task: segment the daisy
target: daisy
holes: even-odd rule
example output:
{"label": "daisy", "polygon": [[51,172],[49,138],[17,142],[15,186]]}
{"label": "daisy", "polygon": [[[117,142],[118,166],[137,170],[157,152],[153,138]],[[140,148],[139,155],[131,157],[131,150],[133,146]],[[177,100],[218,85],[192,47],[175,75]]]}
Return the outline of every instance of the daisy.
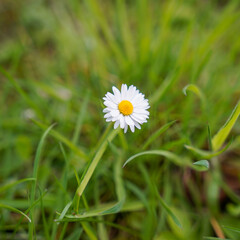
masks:
{"label": "daisy", "polygon": [[149,113],[146,109],[150,108],[148,101],[148,99],[145,99],[143,94],[139,92],[136,87],[132,85],[128,88],[126,84],[122,84],[121,89],[121,93],[117,88],[112,86],[113,94],[108,92],[103,98],[104,100],[104,105],[107,107],[102,111],[105,113],[104,118],[106,118],[106,122],[110,122],[110,121],[114,122],[114,130],[119,126],[123,129],[126,134],[129,125],[132,132],[134,132],[136,126],[139,130],[142,127],[139,125],[145,123],[149,117]]}

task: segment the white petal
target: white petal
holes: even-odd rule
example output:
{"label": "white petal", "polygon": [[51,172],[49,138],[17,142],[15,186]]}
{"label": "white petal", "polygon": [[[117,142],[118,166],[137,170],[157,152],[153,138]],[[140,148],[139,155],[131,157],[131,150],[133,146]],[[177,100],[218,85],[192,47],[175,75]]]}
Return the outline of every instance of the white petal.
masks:
{"label": "white petal", "polygon": [[136,117],[136,116],[132,114],[131,117],[134,121],[139,122],[141,125],[142,121],[141,120]]}
{"label": "white petal", "polygon": [[124,128],[124,133],[126,133],[128,128],[128,127],[127,123]]}
{"label": "white petal", "polygon": [[131,85],[128,90],[127,93],[126,97],[125,95],[126,100],[132,101],[133,98],[137,95],[138,95],[138,92],[140,91],[136,91],[136,87],[132,85]]}
{"label": "white petal", "polygon": [[125,120],[128,125],[133,126],[134,124],[134,123],[130,116],[125,116]]}
{"label": "white petal", "polygon": [[125,126],[125,122],[124,118],[122,114],[121,113],[119,119],[120,123],[120,127],[123,129]]}
{"label": "white petal", "polygon": [[104,100],[112,101],[112,100],[109,95],[110,94],[112,93],[108,92],[105,94]]}
{"label": "white petal", "polygon": [[149,112],[147,110],[139,108],[134,108],[133,112],[139,114],[144,114],[149,115]]}
{"label": "white petal", "polygon": [[125,100],[129,100],[130,102],[130,98],[131,100],[133,96],[132,95],[132,86],[130,86],[125,95]]}
{"label": "white petal", "polygon": [[113,110],[109,113],[111,113],[112,117],[116,117],[119,116],[120,113],[119,110]]}
{"label": "white petal", "polygon": [[115,96],[117,100],[117,103],[120,103],[121,99],[121,94],[119,90],[115,87],[113,85],[112,89]]}
{"label": "white petal", "polygon": [[141,127],[139,123],[135,121],[134,120],[134,125],[139,129],[141,129]]}
{"label": "white petal", "polygon": [[135,86],[131,85],[129,88],[129,101],[133,101],[131,100],[137,95],[139,91],[137,90]]}
{"label": "white petal", "polygon": [[119,126],[120,122],[121,121],[117,120],[114,125],[114,129],[115,129]]}
{"label": "white petal", "polygon": [[104,108],[103,111],[103,113],[106,113],[110,111],[108,108]]}
{"label": "white petal", "polygon": [[135,113],[131,114],[132,117],[140,120],[145,120],[146,117],[143,115]]}
{"label": "white petal", "polygon": [[107,118],[106,121],[107,122],[113,121],[112,120],[111,116],[110,118]]}
{"label": "white petal", "polygon": [[141,116],[142,115],[132,114],[131,117],[132,119],[141,124],[144,122],[145,122],[146,118]]}
{"label": "white petal", "polygon": [[130,128],[133,133],[135,130],[135,129],[134,125],[130,125]]}
{"label": "white petal", "polygon": [[112,116],[110,112],[106,114],[105,113],[104,118],[106,118],[112,117]]}
{"label": "white petal", "polygon": [[145,109],[146,110],[150,108],[151,107],[147,104],[133,104],[133,107],[136,108]]}
{"label": "white petal", "polygon": [[135,105],[140,102],[144,100],[144,96],[140,94],[138,94],[131,100],[133,101],[131,101],[133,105]]}
{"label": "white petal", "polygon": [[110,100],[111,101],[115,103],[116,104],[118,104],[117,98],[111,93],[107,93],[107,96]]}
{"label": "white petal", "polygon": [[117,104],[115,104],[115,103],[108,100],[106,101],[104,101],[104,105],[111,108],[116,109],[117,109]]}
{"label": "white petal", "polygon": [[121,89],[121,98],[123,101],[126,97],[127,93],[127,85],[126,84],[122,84]]}
{"label": "white petal", "polygon": [[142,108],[146,109],[149,108],[149,103],[145,100],[141,101],[138,102],[134,103],[133,102],[134,107]]}
{"label": "white petal", "polygon": [[121,115],[114,117],[112,117],[112,121],[115,121],[119,120],[119,116]]}

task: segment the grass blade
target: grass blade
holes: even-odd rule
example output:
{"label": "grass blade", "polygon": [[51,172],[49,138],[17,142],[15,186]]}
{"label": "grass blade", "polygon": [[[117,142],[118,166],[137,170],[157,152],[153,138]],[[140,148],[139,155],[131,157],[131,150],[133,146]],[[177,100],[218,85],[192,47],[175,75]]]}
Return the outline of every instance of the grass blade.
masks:
{"label": "grass blade", "polygon": [[212,152],[212,143],[211,130],[209,124],[208,127],[208,142],[209,148]]}
{"label": "grass blade", "polygon": [[163,133],[169,128],[177,121],[175,120],[173,121],[172,121],[166,124],[159,129],[150,136],[146,142],[143,147],[143,151],[144,150],[158,137]]}
{"label": "grass blade", "polygon": [[122,176],[121,159],[121,157],[119,156],[115,164],[114,169],[114,180],[115,182],[117,195],[118,201],[115,205],[107,210],[104,211],[103,214],[110,214],[119,212],[122,208],[125,202],[126,196],[126,195],[123,183]]}
{"label": "grass blade", "polygon": [[149,99],[150,104],[152,104],[160,100],[172,85],[178,78],[180,74],[180,69],[178,68],[169,76],[168,76],[155,92]]}
{"label": "grass blade", "polygon": [[49,228],[49,224],[47,222],[45,211],[43,201],[43,196],[44,192],[43,194],[41,190],[39,187],[40,195],[40,199],[41,213],[42,215],[43,225],[45,237],[46,240],[50,240],[51,239],[50,237]]}
{"label": "grass blade", "polygon": [[6,184],[0,187],[0,192],[6,191],[8,189],[14,186],[24,182],[31,181],[36,181],[36,179],[34,178],[27,178],[23,179],[20,180],[16,181],[15,181],[11,183]]}
{"label": "grass blade", "polygon": [[232,139],[224,148],[219,151],[215,152],[208,151],[202,150],[192,146],[186,145],[185,144],[185,148],[186,148],[196,154],[207,159],[210,159],[219,155],[226,151],[228,149],[232,142]]}
{"label": "grass blade", "polygon": [[165,211],[167,212],[174,222],[178,227],[182,228],[182,226],[180,222],[177,217],[176,217],[172,211],[164,201],[160,195],[158,191],[156,186],[154,186],[156,195],[158,199],[160,204]]}
{"label": "grass blade", "polygon": [[189,84],[183,88],[183,91],[184,95],[188,96],[187,95],[187,91],[190,91],[197,95],[202,101],[204,104],[205,100],[205,97],[201,90],[200,91],[199,87],[194,84]]}
{"label": "grass blade", "polygon": [[90,96],[89,92],[87,92],[85,97],[80,111],[78,117],[74,133],[72,140],[72,142],[75,146],[77,142],[77,141],[81,131],[83,121],[86,114],[86,111],[89,100],[89,96]]}
{"label": "grass blade", "polygon": [[216,151],[221,147],[228,136],[230,132],[238,118],[240,114],[240,100],[238,103],[231,114],[229,118],[224,125],[213,138],[212,140],[213,150]]}
{"label": "grass blade", "polygon": [[140,156],[147,155],[158,155],[163,156],[170,160],[174,163],[181,166],[185,165],[189,165],[189,162],[183,161],[183,159],[172,153],[168,151],[162,150],[152,150],[150,151],[146,151],[138,153],[127,159],[123,166],[124,167],[130,162],[134,159]]}
{"label": "grass blade", "polygon": [[[33,176],[37,181],[37,176],[40,160],[44,143],[46,138],[48,134],[54,126],[56,124],[52,124],[51,126],[47,128],[47,129],[44,133],[41,138],[38,146],[37,149],[34,161]],[[35,180],[35,182],[32,186],[30,200],[30,205],[33,205],[35,196],[36,189],[37,183]],[[32,224],[29,224],[29,239],[33,239],[34,223],[30,223]],[[34,210],[33,207],[30,211],[30,215],[32,220],[33,220],[33,214]]]}
{"label": "grass blade", "polygon": [[[26,209],[25,213],[26,215],[29,211],[30,212],[31,209],[41,202],[45,195],[46,195],[47,191],[46,191],[36,200],[35,200],[33,204],[29,206],[27,210]],[[13,235],[14,237],[17,232],[22,222],[23,217],[22,217],[18,220],[18,224],[17,222]]]}
{"label": "grass blade", "polygon": [[212,51],[210,50],[211,51],[207,52],[205,56],[201,56],[202,60],[199,61],[199,57],[197,57],[197,60],[195,64],[196,67],[194,67],[191,78],[191,82],[195,82],[197,80],[204,69],[209,62],[212,55]]}
{"label": "grass blade", "polygon": [[24,91],[14,78],[4,69],[0,66],[0,71],[11,83],[15,88],[19,94],[20,94],[30,107],[32,107],[37,113],[39,117],[43,117],[42,116],[41,112],[38,107],[32,100]]}
{"label": "grass blade", "polygon": [[[88,158],[86,154],[82,151],[75,145],[72,142],[62,135],[55,130],[52,130],[50,133],[50,135],[57,139],[59,141],[63,143],[67,146],[77,155],[82,158],[86,161],[88,161]],[[45,130],[46,128],[47,130],[47,125],[44,124],[34,119],[32,119],[33,122],[41,128]]]}
{"label": "grass blade", "polygon": [[108,144],[108,140],[110,143],[114,138],[118,132],[119,129],[115,130],[113,130],[106,139],[105,139],[100,147],[96,153],[95,156],[89,165],[88,169],[87,170],[83,175],[81,181],[81,182],[77,189],[76,194],[80,197],[84,191],[94,171],[97,166],[97,165],[106,149]]}
{"label": "grass blade", "polygon": [[13,207],[8,205],[2,204],[0,202],[0,208],[4,208],[20,214],[26,218],[27,218],[30,223],[31,223],[31,219],[24,213],[16,208]]}
{"label": "grass blade", "polygon": [[221,226],[224,228],[229,230],[240,234],[240,228],[238,228],[227,226]]}
{"label": "grass blade", "polygon": [[68,240],[73,240],[80,239],[81,235],[83,231],[83,229],[81,228],[79,229],[78,227],[70,236],[65,239]]}
{"label": "grass blade", "polygon": [[65,207],[60,215],[60,217],[58,219],[59,221],[63,219],[65,216],[67,212],[71,206],[72,205],[72,201],[68,203]]}

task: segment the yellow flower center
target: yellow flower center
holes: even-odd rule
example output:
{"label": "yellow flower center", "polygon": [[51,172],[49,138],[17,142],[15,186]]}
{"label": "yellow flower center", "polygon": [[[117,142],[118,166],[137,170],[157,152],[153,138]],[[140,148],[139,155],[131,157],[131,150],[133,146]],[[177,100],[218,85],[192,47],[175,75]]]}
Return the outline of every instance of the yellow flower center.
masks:
{"label": "yellow flower center", "polygon": [[119,111],[124,115],[130,115],[133,111],[133,106],[131,102],[127,100],[124,100],[120,102],[118,106]]}

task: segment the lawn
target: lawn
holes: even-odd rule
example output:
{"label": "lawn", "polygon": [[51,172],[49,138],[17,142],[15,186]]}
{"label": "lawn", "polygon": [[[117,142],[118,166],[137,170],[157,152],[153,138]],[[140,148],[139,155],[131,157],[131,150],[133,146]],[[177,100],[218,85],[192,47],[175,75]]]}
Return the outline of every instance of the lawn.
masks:
{"label": "lawn", "polygon": [[[0,167],[0,240],[20,239],[109,240],[136,239],[161,240],[240,239],[240,127],[238,117],[240,113],[240,2],[236,0],[223,1],[171,0],[30,0],[15,1],[1,0],[0,7]],[[105,107],[103,97],[115,87],[121,89],[122,84],[133,85],[149,100],[149,119],[133,132],[113,127],[114,123],[106,122],[103,111]]]}

